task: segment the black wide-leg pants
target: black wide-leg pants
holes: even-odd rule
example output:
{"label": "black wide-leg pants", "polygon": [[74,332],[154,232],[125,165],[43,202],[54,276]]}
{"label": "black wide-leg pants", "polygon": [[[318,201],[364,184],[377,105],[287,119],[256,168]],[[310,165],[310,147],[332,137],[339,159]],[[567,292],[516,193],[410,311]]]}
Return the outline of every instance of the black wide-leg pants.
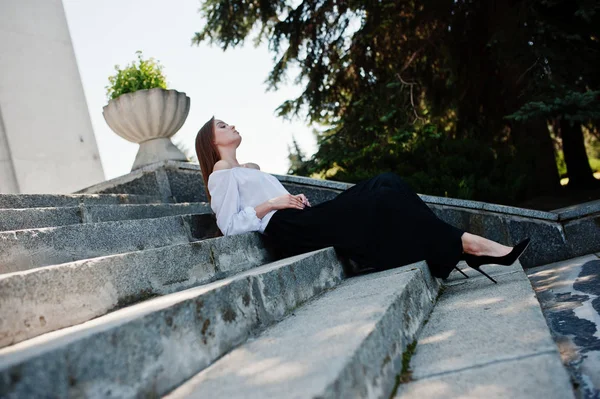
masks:
{"label": "black wide-leg pants", "polygon": [[446,278],[459,261],[463,250],[461,236],[465,231],[443,221],[426,205],[407,182],[394,172],[385,172],[356,184],[332,199],[304,209],[287,208],[276,211],[271,218],[264,232],[286,257],[331,246],[339,253],[365,266],[381,270],[402,266],[425,259],[434,277]]}

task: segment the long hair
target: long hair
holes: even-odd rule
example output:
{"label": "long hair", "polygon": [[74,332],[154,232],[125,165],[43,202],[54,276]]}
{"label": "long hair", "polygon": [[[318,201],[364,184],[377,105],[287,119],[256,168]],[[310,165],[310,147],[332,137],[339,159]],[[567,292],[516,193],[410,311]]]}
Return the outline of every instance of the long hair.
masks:
{"label": "long hair", "polygon": [[214,138],[214,116],[201,127],[196,137],[195,146],[196,154],[199,161],[205,189],[209,203],[211,200],[211,196],[208,187],[208,178],[212,171],[214,166],[221,158],[217,148],[213,142]]}
{"label": "long hair", "polygon": [[[204,180],[204,188],[209,205],[211,199],[210,192],[208,189],[208,177],[212,172],[213,168],[217,162],[221,160],[221,155],[219,155],[219,151],[213,141],[215,137],[215,118],[213,114],[213,117],[201,127],[196,136],[196,156],[200,165],[200,170],[202,173],[202,180]],[[220,228],[215,236],[216,237],[221,237],[224,235]]]}

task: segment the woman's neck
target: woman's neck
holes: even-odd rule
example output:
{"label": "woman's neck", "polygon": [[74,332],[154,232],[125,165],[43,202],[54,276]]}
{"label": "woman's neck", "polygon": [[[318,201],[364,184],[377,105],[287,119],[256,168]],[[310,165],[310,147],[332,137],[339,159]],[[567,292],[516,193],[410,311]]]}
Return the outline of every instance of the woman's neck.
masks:
{"label": "woman's neck", "polygon": [[242,166],[238,161],[235,155],[235,153],[231,154],[226,154],[220,153],[222,154],[218,154],[221,156],[221,160],[226,161],[232,166]]}
{"label": "woman's neck", "polygon": [[241,166],[237,159],[236,152],[236,148],[232,146],[230,146],[223,148],[224,147],[219,147],[219,156],[220,156],[222,160],[226,161],[233,166]]}
{"label": "woman's neck", "polygon": [[221,158],[221,160],[225,160],[226,161],[233,167],[241,166],[241,164],[234,159],[233,160],[231,159]]}

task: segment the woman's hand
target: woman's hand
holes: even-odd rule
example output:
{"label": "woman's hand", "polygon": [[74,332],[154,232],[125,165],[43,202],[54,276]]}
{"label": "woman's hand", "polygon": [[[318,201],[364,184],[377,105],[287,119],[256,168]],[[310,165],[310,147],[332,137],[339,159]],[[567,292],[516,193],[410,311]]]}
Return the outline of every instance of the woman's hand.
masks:
{"label": "woman's hand", "polygon": [[304,209],[305,205],[302,198],[303,194],[294,195],[290,194],[284,194],[284,195],[271,199],[268,201],[272,209],[274,210],[290,208],[299,209]]}
{"label": "woman's hand", "polygon": [[297,194],[296,197],[300,197],[300,198],[305,205],[311,206],[311,205],[307,198],[304,194]]}

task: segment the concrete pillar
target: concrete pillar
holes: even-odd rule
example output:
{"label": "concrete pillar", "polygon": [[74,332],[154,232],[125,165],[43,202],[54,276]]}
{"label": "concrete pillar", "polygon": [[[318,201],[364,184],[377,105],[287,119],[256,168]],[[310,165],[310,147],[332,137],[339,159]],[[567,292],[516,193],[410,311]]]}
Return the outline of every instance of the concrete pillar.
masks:
{"label": "concrete pillar", "polygon": [[105,180],[103,171],[63,7],[61,0],[0,0],[0,193],[70,193]]}

